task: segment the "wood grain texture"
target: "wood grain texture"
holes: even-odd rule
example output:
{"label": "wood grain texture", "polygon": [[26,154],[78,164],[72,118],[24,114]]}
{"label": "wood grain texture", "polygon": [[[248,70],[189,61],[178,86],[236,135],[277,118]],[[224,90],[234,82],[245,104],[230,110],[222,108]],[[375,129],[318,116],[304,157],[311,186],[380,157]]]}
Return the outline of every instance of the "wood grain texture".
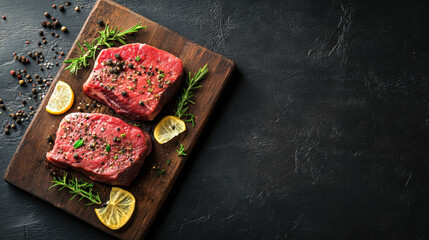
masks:
{"label": "wood grain texture", "polygon": [[[79,202],[75,200],[69,201],[70,195],[67,191],[48,190],[52,179],[50,172],[54,167],[46,163],[45,154],[52,148],[45,139],[49,135],[53,136],[60,122],[64,115],[58,116],[50,115],[44,110],[48,100],[54,88],[51,88],[25,134],[4,175],[6,181],[48,202],[61,209],[110,234],[123,239],[139,239],[144,237],[172,187],[185,162],[186,158],[177,156],[176,150],[180,142],[184,145],[189,155],[205,125],[228,80],[235,68],[235,63],[222,56],[200,46],[154,22],[149,20],[110,0],[99,0],[95,5],[90,15],[86,21],[77,39],[78,42],[89,41],[95,38],[102,28],[96,23],[99,19],[112,26],[128,28],[140,22],[147,27],[128,40],[129,43],[135,42],[146,43],[171,53],[178,57],[182,60],[185,72],[195,72],[207,63],[209,68],[209,73],[202,83],[203,87],[196,92],[194,97],[196,104],[191,106],[189,111],[196,115],[195,127],[188,125],[188,130],[177,138],[164,145],[160,145],[153,141],[154,147],[152,154],[146,159],[140,174],[134,181],[131,186],[126,189],[136,197],[136,207],[135,212],[127,225],[119,230],[113,231],[105,227],[97,218],[93,210],[94,206],[85,206],[83,202]],[[82,92],[82,86],[92,70],[93,61],[91,65],[79,71],[77,75],[70,75],[63,64],[53,83],[54,86],[58,80],[66,81],[72,88],[75,94],[75,102],[72,108],[67,113],[76,112],[79,104],[83,102],[91,104],[95,102]],[[164,116],[172,113],[177,98],[174,98],[152,122],[138,122],[143,130],[152,133],[155,124]],[[135,122],[119,115],[106,106],[94,109],[90,108],[87,112],[100,112],[121,118],[128,122]],[[102,200],[107,201],[110,186],[95,182],[95,191],[100,192]],[[158,177],[152,169],[154,165],[167,170],[163,176]],[[75,42],[67,58],[72,58],[76,56],[77,46]],[[72,172],[75,176],[89,180],[80,174]],[[167,159],[171,159],[171,164],[166,166]]]}

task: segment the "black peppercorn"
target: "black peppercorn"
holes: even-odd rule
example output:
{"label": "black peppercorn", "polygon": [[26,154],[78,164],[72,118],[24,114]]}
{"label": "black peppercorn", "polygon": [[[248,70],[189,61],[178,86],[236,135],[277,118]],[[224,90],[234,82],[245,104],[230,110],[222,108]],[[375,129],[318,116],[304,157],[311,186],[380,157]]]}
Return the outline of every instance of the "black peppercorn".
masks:
{"label": "black peppercorn", "polygon": [[121,90],[121,95],[124,96],[128,95],[127,94],[127,92],[123,90],[122,92]]}
{"label": "black peppercorn", "polygon": [[16,119],[16,114],[15,113],[11,113],[10,116],[12,119]]}
{"label": "black peppercorn", "polygon": [[22,122],[21,118],[17,118],[16,121],[18,124],[21,124]]}
{"label": "black peppercorn", "polygon": [[60,11],[64,11],[65,9],[63,5],[59,5],[59,7],[58,7]]}
{"label": "black peppercorn", "polygon": [[9,130],[6,128],[4,131],[5,134],[9,134]]}
{"label": "black peppercorn", "polygon": [[47,11],[46,13],[45,11],[44,16],[49,18],[50,16],[50,15]]}
{"label": "black peppercorn", "polygon": [[0,108],[4,110],[6,108],[4,104],[0,104]]}
{"label": "black peppercorn", "polygon": [[37,91],[34,87],[32,90],[32,94],[37,94]]}
{"label": "black peppercorn", "polygon": [[98,20],[100,21],[97,21],[97,24],[100,26],[104,26],[104,22],[102,20]]}
{"label": "black peppercorn", "polygon": [[120,60],[121,58],[119,54],[117,53],[114,55],[117,60]]}
{"label": "black peppercorn", "polygon": [[26,100],[23,100],[21,101],[24,106],[26,104]]}
{"label": "black peppercorn", "polygon": [[144,106],[145,105],[143,101],[139,101],[139,105]]}
{"label": "black peppercorn", "polygon": [[11,127],[14,129],[16,129],[16,125],[14,124],[15,123],[11,124]]}
{"label": "black peppercorn", "polygon": [[133,69],[134,67],[135,66],[131,63],[129,63],[128,66],[128,68]]}
{"label": "black peppercorn", "polygon": [[73,158],[78,159],[79,157],[77,153],[73,153]]}

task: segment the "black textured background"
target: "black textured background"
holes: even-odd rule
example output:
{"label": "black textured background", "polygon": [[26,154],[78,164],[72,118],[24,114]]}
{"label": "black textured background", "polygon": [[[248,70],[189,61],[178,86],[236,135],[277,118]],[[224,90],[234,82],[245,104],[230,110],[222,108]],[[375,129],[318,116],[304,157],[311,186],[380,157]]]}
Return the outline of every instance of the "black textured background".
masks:
{"label": "black textured background", "polygon": [[[236,62],[238,68],[179,178],[148,235],[148,239],[429,239],[429,234],[429,46],[429,1],[371,1],[323,0],[269,1],[224,0],[206,1],[123,0],[117,2]],[[56,44],[67,53],[80,30],[95,1],[72,1],[73,6],[64,13],[51,9],[52,4],[61,5],[66,1],[46,1],[0,0],[0,15],[7,15],[7,21],[0,19],[0,96],[8,108],[15,111],[21,107],[19,101],[30,93],[31,88],[21,88],[9,74],[10,69],[22,68],[21,64],[12,60],[12,52],[23,53],[37,49],[38,33],[47,10],[70,30],[57,39],[48,36],[48,47]],[[0,180],[0,239],[110,239],[104,233]],[[0,135],[0,170],[3,174],[29,122],[25,122],[9,135]],[[0,114],[1,132],[10,121],[8,110]],[[27,68],[32,74],[39,71],[32,62]],[[43,75],[55,75],[60,67],[56,67]],[[85,7],[78,13],[71,9],[77,5]],[[53,52],[45,50],[47,59],[52,60]]]}

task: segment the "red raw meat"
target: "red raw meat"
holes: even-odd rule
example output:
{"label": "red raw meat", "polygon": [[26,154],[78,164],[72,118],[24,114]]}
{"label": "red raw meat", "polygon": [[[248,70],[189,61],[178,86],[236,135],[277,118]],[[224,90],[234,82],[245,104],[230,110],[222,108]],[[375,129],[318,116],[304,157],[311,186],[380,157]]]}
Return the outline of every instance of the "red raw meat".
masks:
{"label": "red raw meat", "polygon": [[[103,114],[71,113],[64,117],[60,124],[56,134],[55,144],[53,148],[46,156],[49,161],[58,167],[65,168],[69,167],[84,174],[93,180],[112,185],[128,186],[138,174],[145,159],[150,153],[152,149],[152,145],[150,135],[139,128],[128,124],[120,119]],[[80,140],[84,141],[81,147],[76,148],[75,143]]]}
{"label": "red raw meat", "polygon": [[84,92],[89,96],[109,106],[117,112],[134,120],[153,120],[163,107],[177,91],[181,83],[183,71],[182,63],[180,59],[171,54],[151,46],[139,43],[126,45],[116,48],[110,48],[101,51],[95,63],[93,71],[83,86]]}

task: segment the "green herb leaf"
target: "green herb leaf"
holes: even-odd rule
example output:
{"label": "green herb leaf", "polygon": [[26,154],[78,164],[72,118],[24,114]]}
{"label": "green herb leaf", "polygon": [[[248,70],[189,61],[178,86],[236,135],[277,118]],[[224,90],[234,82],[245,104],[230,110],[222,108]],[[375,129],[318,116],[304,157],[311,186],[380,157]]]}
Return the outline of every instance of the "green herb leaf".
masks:
{"label": "green herb leaf", "polygon": [[111,147],[110,144],[107,144],[106,148],[105,149],[106,152],[110,152],[111,151]]}
{"label": "green herb leaf", "polygon": [[161,73],[163,74],[159,74],[160,77],[165,77],[165,74]]}
{"label": "green herb leaf", "polygon": [[126,135],[126,133],[124,133],[120,135],[123,139]]}
{"label": "green herb leaf", "polygon": [[114,158],[114,160],[117,160],[118,156],[119,155],[115,155]]}
{"label": "green herb leaf", "polygon": [[183,145],[184,144],[180,144],[180,148],[178,149],[176,149],[176,150],[178,154],[176,155],[181,156],[186,156],[187,155],[185,151],[185,149]]}
{"label": "green herb leaf", "polygon": [[161,169],[157,171],[157,175],[158,177],[164,174],[165,170],[166,169]]}
{"label": "green herb leaf", "polygon": [[74,149],[80,148],[83,144],[83,140],[81,139],[80,139],[76,141],[73,146]]}
{"label": "green herb leaf", "polygon": [[170,165],[171,161],[170,159],[167,159],[166,164],[167,166]]}
{"label": "green herb leaf", "polygon": [[136,56],[135,61],[140,61],[140,58],[137,54],[137,58]]}

